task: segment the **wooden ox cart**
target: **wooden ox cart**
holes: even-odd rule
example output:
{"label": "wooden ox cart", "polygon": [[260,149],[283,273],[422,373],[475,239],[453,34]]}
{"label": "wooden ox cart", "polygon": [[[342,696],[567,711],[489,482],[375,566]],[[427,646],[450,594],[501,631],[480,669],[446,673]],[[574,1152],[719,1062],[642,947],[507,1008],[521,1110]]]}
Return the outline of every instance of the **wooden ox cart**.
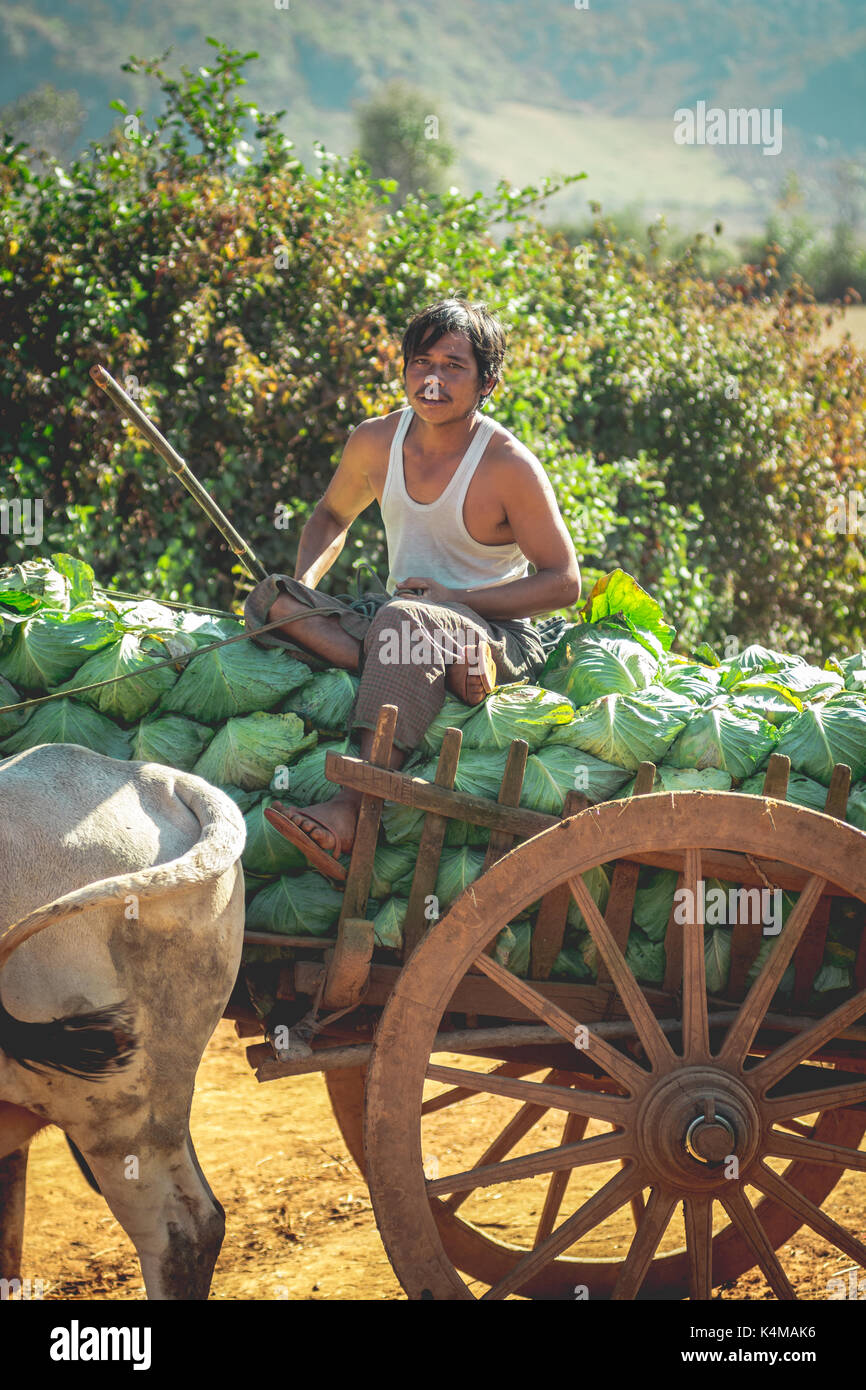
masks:
{"label": "wooden ox cart", "polygon": [[[579,792],[569,792],[561,820],[518,807],[528,745],[512,742],[497,803],[453,790],[462,733],[446,731],[433,784],[387,768],[397,708],[383,705],[369,761],[329,753],[327,776],[364,792],[336,938],[326,940],[248,932],[250,943],[290,945],[292,960],[280,969],[279,997],[295,1005],[299,1024],[247,1049],[259,1081],[322,1070],[345,1142],[368,1183],[379,1232],[398,1278],[410,1298],[710,1298],[712,1290],[757,1265],[780,1300],[798,1297],[776,1252],[805,1224],[854,1264],[866,1265],[862,1235],[825,1215],[821,1204],[844,1175],[866,1168],[866,993],[866,834],[844,822],[851,771],[836,766],[823,814],[785,802],[789,760],[773,755],[760,797],[721,792],[652,793],[654,766],[642,763],[632,798],[590,806]],[[731,967],[723,997],[707,992],[702,921],[680,926],[672,910],[665,939],[666,969],[661,987],[639,985],[624,956],[641,864],[673,868],[698,903],[699,881],[711,876],[749,888],[782,888],[800,896],[750,988],[746,981],[763,940],[761,923],[733,924]],[[426,813],[399,953],[374,947],[373,924],[365,918],[383,800],[405,803]],[[439,921],[426,920],[448,819],[452,817],[490,828],[484,871]],[[854,988],[817,997],[811,987],[823,956],[832,903],[841,896],[861,923]],[[600,958],[596,983],[570,984],[550,980],[574,897]],[[539,900],[527,979],[509,972],[491,954],[499,930]],[[581,875],[615,862],[606,911],[602,916]],[[264,1031],[251,1010],[232,1010],[242,1037]],[[776,990],[792,962],[794,982],[781,1001]],[[481,1153],[472,1136],[482,1125],[487,1141]]]}

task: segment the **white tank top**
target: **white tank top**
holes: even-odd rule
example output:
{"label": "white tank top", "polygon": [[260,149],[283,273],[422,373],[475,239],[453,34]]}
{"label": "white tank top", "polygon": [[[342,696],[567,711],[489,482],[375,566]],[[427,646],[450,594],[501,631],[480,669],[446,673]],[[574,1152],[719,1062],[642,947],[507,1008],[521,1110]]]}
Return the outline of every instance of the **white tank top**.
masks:
{"label": "white tank top", "polygon": [[463,506],[468,486],[495,428],[489,418],[482,419],[458,468],[438,498],[430,503],[420,503],[411,498],[406,489],[403,462],[403,442],[415,412],[410,406],[404,410],[391,444],[388,470],[380,506],[387,540],[389,571],[386,588],[393,595],[397,582],[411,576],[428,576],[448,586],[458,588],[480,588],[523,577],[528,573],[528,560],[516,543],[481,544],[468,533],[463,518]]}

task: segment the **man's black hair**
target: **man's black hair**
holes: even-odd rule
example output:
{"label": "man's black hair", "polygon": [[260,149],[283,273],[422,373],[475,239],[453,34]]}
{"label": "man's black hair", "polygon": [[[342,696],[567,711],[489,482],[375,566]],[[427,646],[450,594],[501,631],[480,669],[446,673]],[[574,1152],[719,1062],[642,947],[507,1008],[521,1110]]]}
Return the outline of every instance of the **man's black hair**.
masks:
{"label": "man's black hair", "polygon": [[[411,320],[404,335],[402,345],[404,378],[409,362],[421,347],[431,347],[443,336],[449,333],[460,333],[470,341],[482,384],[492,377],[498,379],[501,375],[507,344],[506,335],[498,319],[481,303],[472,304],[465,300],[452,298],[435,302],[419,312]],[[479,404],[483,408],[494,387],[482,395]]]}

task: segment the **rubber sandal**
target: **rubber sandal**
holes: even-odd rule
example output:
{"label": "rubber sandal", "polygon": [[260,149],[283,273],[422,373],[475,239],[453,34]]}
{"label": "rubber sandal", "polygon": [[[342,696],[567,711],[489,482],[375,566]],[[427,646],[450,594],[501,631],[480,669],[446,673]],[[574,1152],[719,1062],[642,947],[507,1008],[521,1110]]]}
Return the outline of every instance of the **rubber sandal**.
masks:
{"label": "rubber sandal", "polygon": [[[344,881],[347,876],[347,869],[339,861],[320,846],[299,826],[288,817],[287,810],[300,810],[294,807],[287,808],[278,802],[274,802],[264,810],[264,815],[268,822],[301,851],[313,867],[329,877]],[[326,825],[307,810],[303,812],[305,817],[333,834],[332,828]]]}

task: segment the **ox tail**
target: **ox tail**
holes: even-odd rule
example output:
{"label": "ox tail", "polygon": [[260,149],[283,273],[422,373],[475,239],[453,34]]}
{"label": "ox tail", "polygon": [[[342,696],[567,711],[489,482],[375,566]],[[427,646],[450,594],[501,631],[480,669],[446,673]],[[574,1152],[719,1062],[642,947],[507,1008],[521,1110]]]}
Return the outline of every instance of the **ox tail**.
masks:
{"label": "ox tail", "polygon": [[61,1018],[48,1022],[23,1022],[10,1015],[0,1002],[0,1048],[8,1059],[31,1071],[50,1069],[83,1079],[104,1077],[128,1066],[135,1054],[136,1041],[133,1012],[124,1003],[83,1014]]}
{"label": "ox tail", "polygon": [[[132,894],[140,901],[193,889],[220,876],[239,860],[245,843],[246,826],[237,805],[226,795],[192,774],[175,774],[174,792],[198,820],[203,832],[196,844],[180,858],[135,872],[118,875],[86,885],[34,911],[9,928],[0,939],[0,970],[17,947],[44,929],[80,913],[99,907],[124,906]],[[22,1022],[8,1013],[0,1001],[0,1051],[29,1070],[48,1068],[83,1078],[102,1077],[128,1065],[136,1051],[133,1013],[126,1001],[87,1013],[44,1022]]]}
{"label": "ox tail", "polygon": [[239,859],[244,848],[246,829],[240,810],[228,796],[195,776],[177,772],[173,791],[199,821],[203,834],[193,847],[179,858],[135,872],[118,875],[86,885],[39,908],[11,926],[0,939],[0,970],[17,947],[42,930],[72,916],[96,908],[124,904],[131,894],[142,901],[198,887],[221,876]]}

